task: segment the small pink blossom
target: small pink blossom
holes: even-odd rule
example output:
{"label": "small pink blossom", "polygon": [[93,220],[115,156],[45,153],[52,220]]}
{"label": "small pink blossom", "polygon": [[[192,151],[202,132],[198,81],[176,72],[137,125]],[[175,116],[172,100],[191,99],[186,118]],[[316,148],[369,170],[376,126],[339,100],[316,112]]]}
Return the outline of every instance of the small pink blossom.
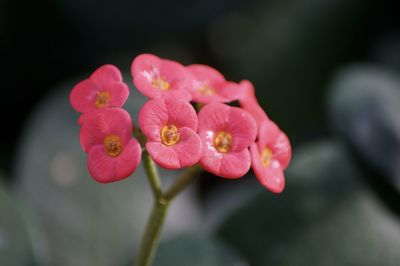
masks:
{"label": "small pink blossom", "polygon": [[127,99],[129,94],[129,89],[127,85],[123,83],[121,74],[117,67],[110,65],[104,65],[96,70],[89,78],[78,83],[73,89],[70,94],[70,101],[72,106],[77,112],[86,113],[106,108],[121,107]]}
{"label": "small pink blossom", "polygon": [[250,81],[246,80],[244,80],[240,82],[241,87],[243,91],[242,96],[239,100],[239,103],[242,108],[246,110],[253,116],[256,121],[258,126],[265,120],[269,119],[268,118],[265,112],[261,106],[259,104],[255,94],[255,90],[253,85]]}
{"label": "small pink blossom", "polygon": [[285,180],[283,171],[289,164],[291,157],[291,145],[286,135],[279,129],[275,123],[268,119],[266,119],[261,124],[259,128],[258,138],[258,142],[253,144],[250,149],[251,153],[252,167],[256,176],[262,185],[272,192],[279,193],[283,191],[285,184]]}
{"label": "small pink blossom", "polygon": [[198,121],[196,112],[189,102],[175,99],[154,99],[145,103],[139,113],[139,124],[143,133],[148,139],[146,144],[146,148],[149,154],[154,161],[163,168],[172,169],[178,169],[196,164],[199,160],[202,154],[202,146],[201,141],[197,133]]}
{"label": "small pink blossom", "polygon": [[141,154],[141,148],[137,140],[131,137],[132,127],[132,122],[130,116],[125,110],[118,108],[109,108],[101,111],[89,113],[85,115],[85,119],[80,132],[80,140],[83,150],[88,153],[87,164],[90,175],[97,181],[103,183],[107,183],[117,181],[125,178],[131,175],[136,169],[140,162]]}
{"label": "small pink blossom", "polygon": [[148,54],[141,54],[133,60],[131,68],[131,73],[133,77],[133,82],[135,86],[142,94],[151,99],[172,98],[190,101],[191,100],[191,96],[187,89],[189,81],[189,75],[184,66],[177,62],[165,59],[162,59],[154,55]]}
{"label": "small pink blossom", "polygon": [[224,76],[218,71],[210,66],[198,64],[194,64],[186,67],[192,77],[190,82],[189,91],[191,92],[193,101],[206,104],[206,103],[217,102],[229,102],[237,100],[241,98],[242,90],[239,84],[225,80]]}
{"label": "small pink blossom", "polygon": [[199,134],[203,144],[203,155],[200,161],[201,166],[207,171],[218,176],[229,178],[238,178],[246,174],[249,169],[251,164],[250,155],[248,148],[255,140],[257,132],[257,126],[252,116],[246,111],[240,108],[230,106],[220,103],[210,103],[202,108],[198,115],[199,119]]}

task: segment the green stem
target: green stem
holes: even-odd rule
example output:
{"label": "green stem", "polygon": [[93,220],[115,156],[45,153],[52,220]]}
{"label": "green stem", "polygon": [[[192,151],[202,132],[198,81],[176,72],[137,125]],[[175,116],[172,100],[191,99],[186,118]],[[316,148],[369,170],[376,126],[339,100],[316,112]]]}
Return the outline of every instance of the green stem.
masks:
{"label": "green stem", "polygon": [[144,234],[141,243],[139,250],[135,259],[134,266],[148,266],[152,265],[160,237],[162,229],[166,216],[169,205],[168,201],[161,200],[156,202],[151,214]]}
{"label": "green stem", "polygon": [[145,170],[151,186],[155,199],[158,200],[162,198],[162,191],[161,187],[162,187],[157,168],[155,164],[151,158],[146,150],[144,150],[142,154],[142,156],[144,167]]}
{"label": "green stem", "polygon": [[178,194],[192,182],[197,175],[199,173],[203,170],[202,169],[199,165],[195,165],[186,169],[175,181],[168,190],[164,193],[164,198],[169,201],[173,200]]}

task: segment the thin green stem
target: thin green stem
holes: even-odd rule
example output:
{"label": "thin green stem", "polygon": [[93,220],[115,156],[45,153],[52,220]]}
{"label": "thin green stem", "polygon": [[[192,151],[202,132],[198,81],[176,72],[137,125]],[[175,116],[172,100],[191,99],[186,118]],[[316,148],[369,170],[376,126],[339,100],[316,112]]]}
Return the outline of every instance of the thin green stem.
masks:
{"label": "thin green stem", "polygon": [[202,168],[198,165],[194,165],[194,166],[187,168],[175,181],[170,187],[164,194],[164,199],[168,200],[169,201],[173,200],[183,189],[187,187],[202,170]]}
{"label": "thin green stem", "polygon": [[158,169],[146,150],[144,150],[142,154],[142,156],[144,167],[145,170],[152,189],[155,199],[158,200],[162,198],[162,191],[161,187],[162,187],[160,178],[159,177]]}
{"label": "thin green stem", "polygon": [[135,258],[134,266],[148,266],[152,265],[160,237],[162,229],[166,216],[169,205],[169,202],[161,200],[156,202],[151,214],[142,239],[141,244],[136,257]]}

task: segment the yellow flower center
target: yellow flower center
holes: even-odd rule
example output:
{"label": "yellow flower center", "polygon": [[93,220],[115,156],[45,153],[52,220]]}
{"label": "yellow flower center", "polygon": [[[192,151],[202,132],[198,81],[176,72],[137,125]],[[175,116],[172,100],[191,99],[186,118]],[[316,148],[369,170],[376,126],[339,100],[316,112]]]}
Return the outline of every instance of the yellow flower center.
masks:
{"label": "yellow flower center", "polygon": [[270,165],[272,157],[272,151],[268,148],[264,148],[260,155],[260,159],[262,163],[262,164],[264,167],[268,167]]}
{"label": "yellow flower center", "polygon": [[95,99],[95,106],[99,109],[100,109],[104,108],[107,104],[111,96],[109,92],[103,91],[99,92],[98,92]]}
{"label": "yellow flower center", "polygon": [[230,151],[232,143],[232,135],[226,132],[222,131],[221,131],[217,133],[217,134],[214,141],[215,146],[218,152],[225,153]]}
{"label": "yellow flower center", "polygon": [[168,90],[170,87],[170,83],[164,79],[160,77],[157,78],[152,80],[151,85],[152,83],[153,88],[163,90]]}
{"label": "yellow flower center", "polygon": [[198,92],[203,95],[212,95],[216,94],[216,90],[213,88],[208,86],[208,85],[204,85],[198,88]]}
{"label": "yellow flower center", "polygon": [[168,146],[176,144],[179,140],[180,136],[177,128],[173,125],[165,125],[161,130],[160,134],[163,144],[167,145]]}
{"label": "yellow flower center", "polygon": [[122,151],[122,145],[121,141],[119,137],[115,135],[109,135],[111,136],[107,136],[104,140],[104,149],[107,154],[112,157],[115,157],[119,155]]}

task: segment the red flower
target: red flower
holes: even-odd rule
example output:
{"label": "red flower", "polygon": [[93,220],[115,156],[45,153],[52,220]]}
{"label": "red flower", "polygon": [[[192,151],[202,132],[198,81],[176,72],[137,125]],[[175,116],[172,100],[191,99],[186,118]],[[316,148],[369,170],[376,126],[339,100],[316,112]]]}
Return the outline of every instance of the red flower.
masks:
{"label": "red flower", "polygon": [[117,181],[125,178],[131,175],[136,169],[140,162],[141,148],[137,140],[131,137],[132,128],[132,124],[130,116],[125,110],[118,108],[109,108],[104,110],[87,114],[81,128],[80,135],[80,140],[83,150],[88,154],[87,163],[90,175],[97,181],[103,183],[107,183]]}
{"label": "red flower", "polygon": [[192,95],[193,101],[201,103],[222,102],[230,102],[241,98],[242,90],[238,84],[233,82],[226,81],[223,75],[215,69],[209,66],[205,65],[196,64],[194,65],[190,65],[186,67],[189,72],[192,76],[189,88],[188,88]]}
{"label": "red flower", "polygon": [[129,94],[128,86],[122,82],[122,77],[120,71],[114,65],[104,65],[96,70],[89,78],[82,81],[74,87],[70,94],[70,101],[72,106],[77,112],[84,113],[106,108],[121,107],[125,102]]}
{"label": "red flower", "polygon": [[203,168],[209,172],[221,177],[230,178],[238,178],[246,174],[250,167],[251,162],[248,148],[255,140],[257,131],[257,127],[255,121],[249,113],[241,108],[233,107],[220,103],[211,103],[202,108],[199,114],[199,135],[203,142],[203,147],[204,151],[200,163]]}
{"label": "red flower", "polygon": [[275,123],[270,120],[266,119],[261,124],[259,128],[258,138],[258,142],[253,144],[250,149],[251,153],[252,167],[256,176],[262,185],[272,192],[279,193],[283,191],[285,185],[285,181],[283,171],[289,164],[291,157],[291,148],[290,143],[286,135],[279,129]]}
{"label": "red flower", "polygon": [[142,54],[137,56],[132,63],[131,69],[131,73],[133,77],[133,82],[135,86],[142,94],[151,99],[172,98],[190,101],[191,99],[191,95],[187,90],[189,79],[189,75],[184,67],[180,63],[166,59],[162,59],[154,55],[148,54]]}
{"label": "red flower", "polygon": [[196,164],[200,159],[202,152],[202,147],[200,139],[196,132],[198,125],[197,115],[194,109],[189,102],[175,99],[155,99],[147,102],[142,108],[139,113],[139,125],[144,135],[148,137],[146,148],[152,159],[160,166],[169,169],[178,169]]}

